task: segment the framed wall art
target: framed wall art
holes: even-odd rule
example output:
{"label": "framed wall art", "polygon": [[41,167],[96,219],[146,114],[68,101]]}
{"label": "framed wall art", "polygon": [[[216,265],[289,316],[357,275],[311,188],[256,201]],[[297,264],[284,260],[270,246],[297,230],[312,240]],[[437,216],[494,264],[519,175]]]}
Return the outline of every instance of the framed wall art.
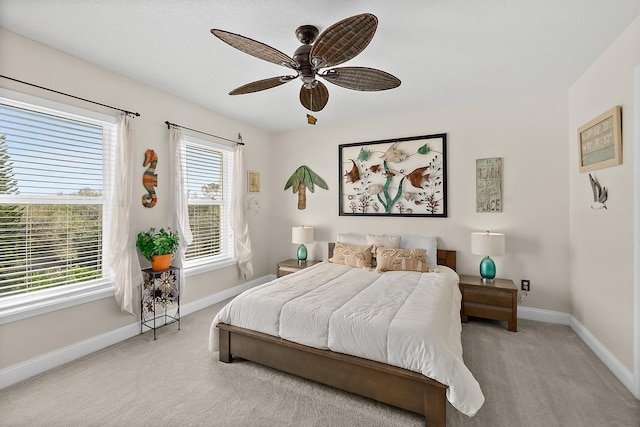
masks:
{"label": "framed wall art", "polygon": [[260,191],[260,175],[258,172],[252,171],[248,171],[247,184],[249,193],[259,193]]}
{"label": "framed wall art", "polygon": [[622,145],[621,106],[616,106],[578,128],[579,170],[581,173],[622,164]]}
{"label": "framed wall art", "polygon": [[502,158],[486,158],[476,160],[476,212],[480,213],[491,212],[502,212],[503,164]]}
{"label": "framed wall art", "polygon": [[447,217],[447,184],[446,133],[339,145],[339,216],[394,216],[417,217]]}

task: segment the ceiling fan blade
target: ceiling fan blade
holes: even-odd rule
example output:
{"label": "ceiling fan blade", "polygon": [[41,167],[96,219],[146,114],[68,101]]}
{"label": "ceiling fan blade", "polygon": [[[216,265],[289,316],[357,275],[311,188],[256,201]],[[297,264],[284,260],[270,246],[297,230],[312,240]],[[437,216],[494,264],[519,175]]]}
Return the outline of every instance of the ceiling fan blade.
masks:
{"label": "ceiling fan blade", "polygon": [[322,110],[327,103],[329,98],[329,94],[326,86],[319,81],[315,80],[316,85],[312,88],[307,88],[306,84],[301,87],[300,94],[300,101],[303,106],[309,110],[316,112]]}
{"label": "ceiling fan blade", "polygon": [[284,53],[272,47],[265,44],[241,35],[217,29],[211,29],[211,33],[222,41],[239,50],[260,59],[294,69],[298,66],[293,59]]}
{"label": "ceiling fan blade", "polygon": [[279,76],[252,82],[239,87],[231,91],[228,95],[235,95],[251,93],[260,91],[276,87],[294,79],[298,76]]}
{"label": "ceiling fan blade", "polygon": [[347,18],[332,25],[323,31],[317,38],[310,52],[310,62],[316,69],[338,65],[351,59],[356,56],[365,49],[373,37],[377,28],[378,19],[373,15],[366,13]]}
{"label": "ceiling fan blade", "polygon": [[399,79],[391,74],[381,70],[365,67],[341,67],[328,70],[318,75],[329,82],[348,89],[363,91],[379,91],[391,89],[398,87],[402,83]]}

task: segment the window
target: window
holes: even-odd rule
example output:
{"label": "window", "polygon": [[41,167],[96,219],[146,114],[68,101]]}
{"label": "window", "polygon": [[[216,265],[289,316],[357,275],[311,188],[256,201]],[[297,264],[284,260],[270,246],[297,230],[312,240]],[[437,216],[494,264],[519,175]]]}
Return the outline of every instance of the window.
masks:
{"label": "window", "polygon": [[193,242],[188,248],[186,254],[186,268],[207,265],[225,265],[235,261],[235,246],[231,224],[231,208],[233,151],[231,147],[220,145],[185,135],[186,153],[186,186],[188,194],[188,205],[190,226],[193,236]]}
{"label": "window", "polygon": [[[105,260],[108,213],[108,194],[111,165],[115,143],[116,127],[114,118],[31,98],[29,104],[0,96],[0,311],[32,308],[35,303],[48,305],[52,298],[75,298],[89,289],[95,293],[98,286],[111,289],[110,272]],[[67,110],[55,110],[51,106]]]}

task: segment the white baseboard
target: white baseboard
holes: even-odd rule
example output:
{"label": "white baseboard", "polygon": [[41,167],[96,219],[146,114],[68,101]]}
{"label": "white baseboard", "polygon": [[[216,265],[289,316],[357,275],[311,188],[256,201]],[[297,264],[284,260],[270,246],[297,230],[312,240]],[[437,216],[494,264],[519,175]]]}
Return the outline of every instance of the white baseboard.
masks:
{"label": "white baseboard", "polygon": [[518,319],[519,318],[544,322],[567,325],[571,326],[571,316],[567,313],[548,310],[535,308],[523,307],[519,306],[517,310]]}
{"label": "white baseboard", "polygon": [[602,361],[622,383],[636,398],[640,400],[640,396],[636,395],[634,391],[634,376],[631,371],[624,366],[605,346],[601,343],[576,319],[572,316],[572,322],[570,326],[576,333],[586,344]]}
{"label": "white baseboard", "polygon": [[134,336],[140,333],[140,321],[128,325],[68,346],[56,350],[3,369],[0,372],[0,389],[24,380],[36,375],[64,364]]}
{"label": "white baseboard", "polygon": [[570,326],[572,329],[611,371],[618,379],[639,401],[640,397],[634,391],[634,375],[594,336],[576,319],[568,313],[525,307],[518,307],[518,318],[560,324]]}
{"label": "white baseboard", "polygon": [[[140,321],[134,323],[88,339],[0,370],[0,389],[1,389],[109,346],[139,334],[140,330]],[[626,387],[639,399],[634,392],[634,375],[578,321],[568,313],[525,307],[518,307],[518,318],[566,325],[570,326],[587,345],[603,362],[622,383]],[[275,275],[267,275],[226,290],[181,306],[181,315],[184,316],[232,297],[246,290],[274,279]]]}
{"label": "white baseboard", "polygon": [[[124,340],[140,334],[140,321],[128,325],[68,346],[59,349],[0,370],[0,389],[4,388],[94,352]],[[181,306],[181,315],[184,316],[234,296],[246,290],[274,279],[276,275],[267,275],[261,277],[196,301]]]}

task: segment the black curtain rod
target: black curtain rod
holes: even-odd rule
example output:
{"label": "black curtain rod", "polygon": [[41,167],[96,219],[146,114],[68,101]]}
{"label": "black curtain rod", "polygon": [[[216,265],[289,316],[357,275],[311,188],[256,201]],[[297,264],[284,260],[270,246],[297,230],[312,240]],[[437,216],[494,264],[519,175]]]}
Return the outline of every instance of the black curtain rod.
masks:
{"label": "black curtain rod", "polygon": [[205,132],[190,128],[167,121],[165,121],[165,123],[169,129],[172,126],[188,130],[220,139],[241,145],[245,145],[242,141],[242,137],[240,133],[238,133],[238,140],[233,140],[223,137],[211,134]]}
{"label": "black curtain rod", "polygon": [[139,113],[126,110],[120,108],[114,107],[91,100],[83,98],[73,95],[41,86],[20,80],[6,76],[0,74],[0,77],[20,83],[34,87],[52,92],[70,97],[76,99],[91,103],[119,111],[131,116],[139,117],[140,115]]}

